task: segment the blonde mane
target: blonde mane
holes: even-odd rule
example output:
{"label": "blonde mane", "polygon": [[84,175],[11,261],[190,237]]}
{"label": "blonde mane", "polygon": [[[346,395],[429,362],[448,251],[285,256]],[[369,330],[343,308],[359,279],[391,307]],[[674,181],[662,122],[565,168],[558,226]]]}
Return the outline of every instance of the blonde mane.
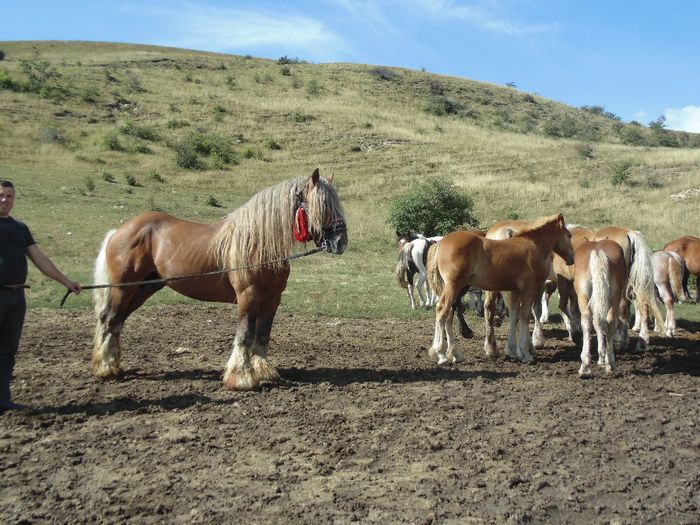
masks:
{"label": "blonde mane", "polygon": [[[221,267],[235,268],[272,261],[267,267],[277,270],[285,268],[289,262],[278,260],[289,256],[294,249],[293,225],[297,204],[297,194],[307,189],[305,196],[307,205],[308,225],[311,231],[320,233],[323,227],[337,220],[344,220],[342,206],[335,190],[324,178],[319,177],[318,183],[307,190],[308,179],[292,179],[261,191],[255,195],[245,204],[229,213],[224,219],[221,226],[213,238],[211,247]],[[252,270],[239,272],[240,277],[245,281]]]}
{"label": "blonde mane", "polygon": [[559,221],[561,216],[559,213],[555,215],[549,216],[538,219],[531,224],[525,228],[517,232],[513,233],[512,237],[517,237],[527,235],[527,234],[541,229],[555,222]]}

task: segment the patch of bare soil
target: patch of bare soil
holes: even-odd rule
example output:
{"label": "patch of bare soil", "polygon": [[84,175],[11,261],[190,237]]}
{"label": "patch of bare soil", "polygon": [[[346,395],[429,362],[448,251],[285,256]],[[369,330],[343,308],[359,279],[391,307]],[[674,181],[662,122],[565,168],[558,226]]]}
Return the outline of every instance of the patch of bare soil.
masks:
{"label": "patch of bare soil", "polygon": [[[700,378],[700,326],[684,324],[677,339],[652,338],[650,351],[643,355],[627,352],[618,355],[619,376],[578,379],[579,353],[559,324],[546,325],[547,345],[530,365],[484,358],[481,338],[459,342],[467,360],[451,368],[439,368],[426,356],[434,325],[430,319],[412,322],[293,317],[282,313],[275,323],[270,359],[279,369],[283,380],[254,392],[235,393],[222,388],[221,377],[236,326],[228,307],[190,306],[144,307],[125,324],[124,378],[101,383],[90,375],[90,353],[93,324],[90,311],[30,310],[16,368],[15,399],[32,405],[32,411],[0,415],[0,522],[30,522],[307,523],[388,522],[441,523],[700,523]],[[499,329],[499,348],[505,344],[505,328]]]}

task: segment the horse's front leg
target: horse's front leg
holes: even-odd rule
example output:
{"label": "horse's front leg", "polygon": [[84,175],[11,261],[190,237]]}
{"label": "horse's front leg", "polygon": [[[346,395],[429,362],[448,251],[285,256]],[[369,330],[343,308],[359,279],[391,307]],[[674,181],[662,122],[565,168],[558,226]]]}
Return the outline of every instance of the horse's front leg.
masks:
{"label": "horse's front leg", "polygon": [[[544,339],[542,325],[545,321],[542,321],[542,306],[544,302],[537,299],[533,301],[532,309],[534,325],[532,335],[532,342],[533,350],[545,347],[544,346]],[[544,295],[544,290],[543,292],[542,298]]]}
{"label": "horse's front leg", "polygon": [[238,296],[238,326],[231,355],[227,363],[223,380],[225,387],[231,390],[251,390],[257,387],[259,383],[254,369],[252,365],[251,352],[255,336],[257,320],[257,305],[254,301],[254,291],[252,286]]}
{"label": "horse's front leg", "polygon": [[280,378],[278,371],[266,360],[270,340],[273,321],[281,300],[281,291],[262,304],[260,308],[258,320],[255,331],[255,336],[252,348],[251,362],[257,379],[261,382],[277,382]]}

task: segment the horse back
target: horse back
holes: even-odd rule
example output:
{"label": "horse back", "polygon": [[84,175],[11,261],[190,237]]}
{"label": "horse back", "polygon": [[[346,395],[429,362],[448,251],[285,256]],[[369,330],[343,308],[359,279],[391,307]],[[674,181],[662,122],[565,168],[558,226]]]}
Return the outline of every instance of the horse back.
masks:
{"label": "horse back", "polygon": [[[112,282],[126,282],[158,278],[175,277],[218,271],[220,266],[211,247],[211,240],[221,224],[208,224],[183,220],[161,212],[146,212],[135,217],[119,228],[110,240],[107,249],[108,268]],[[236,297],[227,274],[218,274],[174,281],[167,284],[179,293],[195,299],[225,302],[233,302]]]}
{"label": "horse back", "polygon": [[684,236],[667,243],[664,247],[664,251],[669,251],[674,252],[682,257],[689,272],[695,275],[700,274],[700,239],[693,236]]}

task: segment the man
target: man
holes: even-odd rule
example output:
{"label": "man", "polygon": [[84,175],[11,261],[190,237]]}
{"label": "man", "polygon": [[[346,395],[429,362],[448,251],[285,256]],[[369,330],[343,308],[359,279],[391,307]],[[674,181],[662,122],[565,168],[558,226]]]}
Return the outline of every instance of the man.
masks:
{"label": "man", "polygon": [[15,187],[10,181],[0,179],[0,413],[10,410],[16,410],[27,408],[12,401],[10,387],[11,378],[15,362],[15,355],[18,348],[26,310],[24,291],[27,272],[27,256],[44,275],[61,283],[74,293],[78,294],[81,289],[80,285],[67,278],[37,246],[27,225],[9,216],[15,201]]}

